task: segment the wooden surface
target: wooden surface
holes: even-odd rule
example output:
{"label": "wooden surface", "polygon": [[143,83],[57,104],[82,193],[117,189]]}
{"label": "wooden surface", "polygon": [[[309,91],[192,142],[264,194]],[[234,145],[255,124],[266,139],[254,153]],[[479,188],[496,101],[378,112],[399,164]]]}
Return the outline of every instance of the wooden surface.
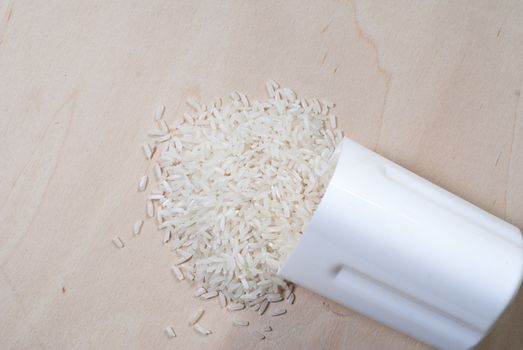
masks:
{"label": "wooden surface", "polygon": [[[231,315],[219,310],[215,301],[208,303],[204,321],[215,333],[206,338],[194,334],[185,324],[187,316],[197,304],[188,285],[175,283],[168,269],[174,258],[162,244],[151,222],[145,225],[143,234],[133,239],[131,232],[132,223],[143,214],[143,197],[135,193],[136,182],[147,166],[139,149],[158,103],[166,104],[168,119],[181,112],[186,96],[195,96],[205,102],[236,89],[262,97],[265,79],[274,78],[308,97],[324,97],[337,102],[336,112],[348,136],[514,224],[523,228],[523,3],[519,1],[402,1],[398,2],[370,1],[197,1],[0,1],[0,348],[9,349],[426,349],[424,345],[299,288],[297,302],[287,315],[271,322],[275,330],[262,343],[230,324]],[[523,349],[523,298],[520,294],[508,313],[480,345],[480,349]],[[162,333],[168,323],[173,325],[179,337],[169,341]],[[119,251],[111,245],[112,236],[122,236],[127,246]],[[251,317],[257,327],[267,321]]]}

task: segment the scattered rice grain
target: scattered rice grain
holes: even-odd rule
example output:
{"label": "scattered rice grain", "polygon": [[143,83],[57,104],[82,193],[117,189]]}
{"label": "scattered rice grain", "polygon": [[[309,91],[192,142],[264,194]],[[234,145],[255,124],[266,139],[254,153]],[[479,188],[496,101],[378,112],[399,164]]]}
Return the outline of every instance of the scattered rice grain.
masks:
{"label": "scattered rice grain", "polygon": [[169,134],[165,134],[167,135],[161,136],[155,139],[155,143],[159,144],[167,141],[171,139],[171,135]]}
{"label": "scattered rice grain", "polygon": [[245,304],[241,303],[230,303],[227,309],[231,311],[237,311],[241,310],[245,308]]}
{"label": "scattered rice grain", "polygon": [[137,221],[136,221],[133,227],[133,231],[134,235],[138,235],[141,231],[143,224],[143,220],[141,219]]}
{"label": "scattered rice grain", "polygon": [[157,129],[149,131],[148,135],[151,137],[155,137],[154,138],[163,136],[167,134],[168,132],[168,131],[161,129]]}
{"label": "scattered rice grain", "polygon": [[112,241],[115,246],[116,247],[120,249],[121,249],[125,246],[123,242],[120,237],[114,237],[112,240]]}
{"label": "scattered rice grain", "polygon": [[175,262],[176,265],[179,265],[184,263],[191,259],[192,255],[187,255],[189,256],[183,256],[177,259]]}
{"label": "scattered rice grain", "polygon": [[285,314],[288,311],[285,309],[277,309],[271,312],[271,316],[275,317],[278,316]]}
{"label": "scattered rice grain", "polygon": [[151,200],[147,200],[146,203],[146,211],[147,217],[151,218],[154,217],[154,206]]}
{"label": "scattered rice grain", "polygon": [[186,102],[188,106],[189,106],[197,112],[200,112],[202,110],[202,106],[195,100],[191,98],[186,101]]}
{"label": "scattered rice grain", "polygon": [[146,143],[142,145],[142,150],[144,155],[148,160],[151,159],[154,153],[154,149],[148,144]]}
{"label": "scattered rice grain", "polygon": [[266,300],[262,302],[258,311],[259,315],[263,315],[266,311],[269,305],[269,302]]}
{"label": "scattered rice grain", "polygon": [[245,327],[249,325],[249,321],[235,318],[233,320],[233,324],[236,326],[241,327]]}
{"label": "scattered rice grain", "polygon": [[142,192],[143,191],[146,189],[148,180],[148,176],[146,174],[139,179],[138,186],[138,191]]}
{"label": "scattered rice grain", "polygon": [[218,297],[219,303],[221,308],[225,308],[227,305],[227,299],[225,295],[221,292],[219,292],[219,296]]}
{"label": "scattered rice grain", "polygon": [[162,120],[158,120],[157,123],[160,129],[164,131],[165,132],[169,132],[170,130],[170,129],[166,122],[164,121],[166,120],[160,119]]}
{"label": "scattered rice grain", "polygon": [[218,292],[214,291],[210,291],[212,292],[208,292],[202,295],[201,294],[201,298],[206,300],[214,298],[218,296]]}
{"label": "scattered rice grain", "polygon": [[332,129],[335,129],[337,125],[337,123],[336,116],[334,115],[330,115],[329,118],[330,125]]}
{"label": "scattered rice grain", "polygon": [[195,323],[197,324],[193,325],[193,329],[197,332],[203,335],[208,335],[212,334],[211,330],[208,329],[199,323]]}
{"label": "scattered rice grain", "polygon": [[292,305],[294,303],[295,299],[295,294],[293,293],[291,293],[287,299],[287,302]]}
{"label": "scattered rice grain", "polygon": [[154,173],[157,181],[161,180],[162,176],[162,171],[160,165],[156,163],[153,167],[153,168]]}
{"label": "scattered rice grain", "polygon": [[158,106],[155,112],[155,120],[161,120],[163,116],[165,111],[165,106],[163,105],[159,105],[161,106]]}
{"label": "scattered rice grain", "polygon": [[197,289],[194,294],[197,298],[198,297],[202,295],[208,291],[205,288],[201,287]]}
{"label": "scattered rice grain", "polygon": [[254,330],[249,333],[252,335],[256,338],[260,340],[264,340],[265,339],[265,335],[262,333],[258,331]]}
{"label": "scattered rice grain", "polygon": [[200,320],[204,313],[204,309],[202,308],[198,308],[198,309],[194,311],[191,315],[188,320],[188,324],[191,326],[195,324]]}
{"label": "scattered rice grain", "polygon": [[176,337],[176,334],[172,326],[167,326],[164,331],[165,335],[169,338],[171,339]]}
{"label": "scattered rice grain", "polygon": [[164,235],[162,240],[164,244],[169,242],[169,241],[171,238],[171,231],[169,230],[165,230]]}
{"label": "scattered rice grain", "polygon": [[180,281],[184,279],[184,276],[180,269],[176,266],[172,266],[171,269],[171,270],[176,278]]}
{"label": "scattered rice grain", "polygon": [[279,302],[283,300],[283,296],[279,293],[270,293],[269,295],[268,293],[266,297],[269,302]]}

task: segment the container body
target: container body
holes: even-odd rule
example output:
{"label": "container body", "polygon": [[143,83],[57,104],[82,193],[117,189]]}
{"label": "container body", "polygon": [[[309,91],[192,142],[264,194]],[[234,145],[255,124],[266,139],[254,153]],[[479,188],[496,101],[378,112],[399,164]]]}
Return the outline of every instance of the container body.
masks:
{"label": "container body", "polygon": [[337,167],[321,202],[298,245],[288,258],[280,272],[283,277],[316,292],[432,346],[443,349],[469,349],[481,340],[515,296],[521,283],[523,264],[522,236],[517,228],[437,186],[345,137],[342,143]]}

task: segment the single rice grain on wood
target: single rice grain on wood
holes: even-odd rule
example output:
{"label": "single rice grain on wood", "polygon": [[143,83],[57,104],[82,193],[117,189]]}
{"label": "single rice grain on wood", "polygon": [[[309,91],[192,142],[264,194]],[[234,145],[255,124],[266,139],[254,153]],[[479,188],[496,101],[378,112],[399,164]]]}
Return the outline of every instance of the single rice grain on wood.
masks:
{"label": "single rice grain on wood", "polygon": [[190,316],[188,320],[189,325],[191,326],[195,324],[200,320],[204,313],[204,309],[203,308],[199,308],[193,312]]}
{"label": "single rice grain on wood", "polygon": [[137,221],[136,221],[133,227],[133,231],[134,235],[138,235],[141,231],[143,224],[143,220],[141,219]]}
{"label": "single rice grain on wood", "polygon": [[265,339],[265,335],[262,333],[256,330],[254,330],[250,332],[251,335],[260,340],[264,340]]}
{"label": "single rice grain on wood", "polygon": [[155,120],[161,120],[164,114],[165,110],[165,106],[163,105],[159,105],[156,110],[155,113]]}
{"label": "single rice grain on wood", "polygon": [[176,334],[172,326],[167,326],[164,331],[165,335],[169,338],[171,338],[171,339],[176,337]]}
{"label": "single rice grain on wood", "polygon": [[112,240],[114,246],[120,249],[121,249],[125,246],[123,242],[120,237],[114,237]]}
{"label": "single rice grain on wood", "polygon": [[204,326],[199,323],[197,323],[193,325],[193,329],[197,332],[203,335],[208,335],[212,334],[211,330],[210,330]]}

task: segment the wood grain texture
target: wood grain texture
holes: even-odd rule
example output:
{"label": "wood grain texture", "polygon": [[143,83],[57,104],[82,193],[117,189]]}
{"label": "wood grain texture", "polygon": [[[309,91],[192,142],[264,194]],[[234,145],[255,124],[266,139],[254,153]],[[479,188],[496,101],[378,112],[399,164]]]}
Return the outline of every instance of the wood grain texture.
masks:
{"label": "wood grain texture", "polygon": [[[523,3],[519,1],[403,1],[395,2],[371,1],[139,1],[19,1],[0,1],[0,311],[0,348],[14,349],[426,349],[421,344],[300,288],[296,304],[285,317],[271,320],[274,331],[262,343],[247,335],[244,329],[232,327],[231,315],[220,311],[215,301],[207,303],[203,321],[215,332],[211,337],[198,336],[185,325],[188,314],[198,305],[188,285],[175,283],[168,269],[174,259],[149,221],[140,236],[132,238],[132,224],[143,215],[143,197],[135,193],[136,179],[148,170],[139,148],[152,121],[157,104],[166,104],[168,119],[180,114],[189,95],[207,101],[236,89],[262,97],[265,79],[272,78],[296,89],[301,96],[328,98],[337,102],[336,114],[348,136],[479,206],[523,228]],[[479,345],[479,349],[523,349],[523,298],[521,294],[491,334]],[[121,236],[127,247],[117,251],[110,242],[113,236]],[[171,323],[179,336],[169,341],[162,330]],[[254,327],[262,327],[268,320],[251,317]]]}

